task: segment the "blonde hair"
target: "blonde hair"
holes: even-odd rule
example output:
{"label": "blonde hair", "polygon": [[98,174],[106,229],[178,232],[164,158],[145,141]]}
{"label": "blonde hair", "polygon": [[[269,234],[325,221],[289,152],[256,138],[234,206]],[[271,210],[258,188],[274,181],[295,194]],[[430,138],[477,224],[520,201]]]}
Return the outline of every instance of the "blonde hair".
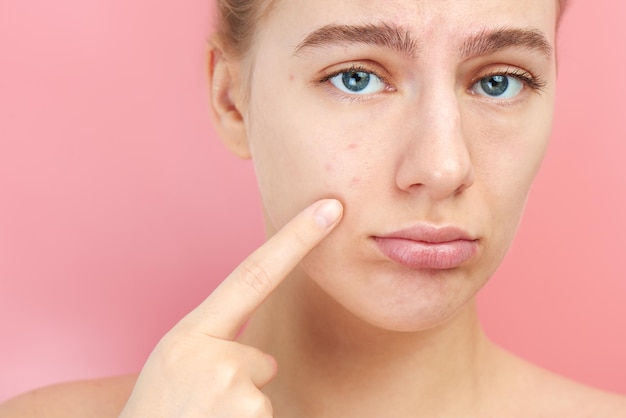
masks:
{"label": "blonde hair", "polygon": [[222,47],[227,54],[233,58],[241,58],[248,52],[253,43],[256,29],[276,2],[276,0],[216,0],[217,6],[217,22],[216,31]]}

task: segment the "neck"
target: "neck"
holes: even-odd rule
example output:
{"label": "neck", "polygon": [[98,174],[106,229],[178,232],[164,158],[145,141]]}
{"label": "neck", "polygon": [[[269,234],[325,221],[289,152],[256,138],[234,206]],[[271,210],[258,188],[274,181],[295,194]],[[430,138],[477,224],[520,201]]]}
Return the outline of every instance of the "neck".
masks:
{"label": "neck", "polygon": [[276,417],[368,417],[393,416],[399,418],[406,416],[454,416],[458,410],[468,412],[462,405],[475,409],[484,387],[489,387],[494,367],[488,364],[490,345],[482,333],[473,301],[467,304],[455,317],[432,329],[416,332],[397,332],[377,328],[360,320],[331,299],[310,280],[293,280],[289,277],[254,316],[240,337],[242,343],[256,347],[274,356],[278,363],[278,373],[274,381],[263,389],[272,401]]}

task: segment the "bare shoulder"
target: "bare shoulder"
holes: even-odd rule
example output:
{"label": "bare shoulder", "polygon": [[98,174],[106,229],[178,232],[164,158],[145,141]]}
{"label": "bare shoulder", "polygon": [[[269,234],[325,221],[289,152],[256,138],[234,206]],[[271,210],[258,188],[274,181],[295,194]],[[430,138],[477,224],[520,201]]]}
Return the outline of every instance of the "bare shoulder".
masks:
{"label": "bare shoulder", "polygon": [[543,396],[554,405],[559,408],[570,417],[575,418],[626,418],[626,397],[618,394],[607,392],[578,383],[560,377],[547,372],[543,372],[549,376],[545,378],[545,384],[546,392]]}
{"label": "bare shoulder", "polygon": [[526,413],[532,412],[531,414],[521,416],[545,417],[592,418],[626,418],[626,397],[618,394],[606,392],[568,379],[536,366],[507,353],[510,370],[515,371],[509,376],[514,376],[511,386],[518,409],[524,409]]}
{"label": "bare shoulder", "polygon": [[5,418],[52,418],[61,417],[66,418],[81,417],[106,418],[117,417],[128,399],[136,380],[136,374],[102,379],[64,383],[35,390],[16,397],[0,405],[0,417]]}

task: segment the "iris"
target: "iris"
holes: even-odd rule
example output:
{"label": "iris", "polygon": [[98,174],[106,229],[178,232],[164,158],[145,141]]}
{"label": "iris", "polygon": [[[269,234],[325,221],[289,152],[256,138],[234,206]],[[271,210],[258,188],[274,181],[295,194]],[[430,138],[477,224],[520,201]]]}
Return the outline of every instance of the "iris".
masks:
{"label": "iris", "polygon": [[370,74],[366,72],[354,71],[349,72],[344,72],[342,75],[342,82],[347,89],[354,92],[359,92],[367,88],[370,83]]}
{"label": "iris", "polygon": [[500,96],[506,92],[509,86],[509,80],[507,76],[503,75],[496,75],[488,77],[481,80],[481,87],[485,93],[491,96]]}

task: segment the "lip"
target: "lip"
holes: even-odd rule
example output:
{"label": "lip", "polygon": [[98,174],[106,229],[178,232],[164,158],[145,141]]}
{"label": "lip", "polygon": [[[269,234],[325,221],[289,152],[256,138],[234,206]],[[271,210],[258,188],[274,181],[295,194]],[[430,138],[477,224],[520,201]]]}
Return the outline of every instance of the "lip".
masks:
{"label": "lip", "polygon": [[426,225],[420,225],[383,235],[373,237],[379,251],[392,261],[413,269],[420,269],[443,270],[458,267],[473,258],[478,253],[478,239],[462,229],[454,227],[434,227]]}

